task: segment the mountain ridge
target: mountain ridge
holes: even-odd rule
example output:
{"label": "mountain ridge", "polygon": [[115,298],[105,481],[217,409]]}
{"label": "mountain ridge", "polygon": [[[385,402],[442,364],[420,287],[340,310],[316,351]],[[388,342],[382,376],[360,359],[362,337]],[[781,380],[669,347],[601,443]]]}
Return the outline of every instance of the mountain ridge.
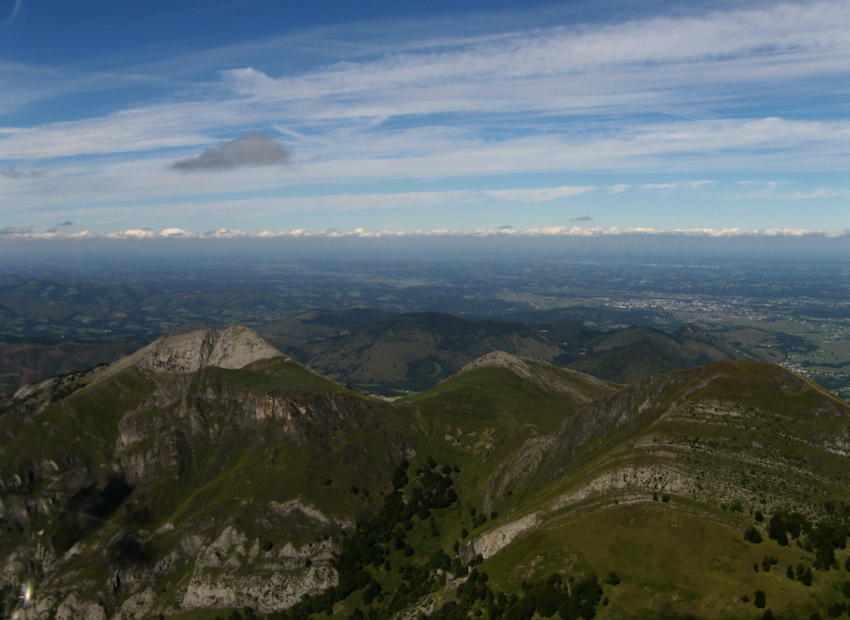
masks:
{"label": "mountain ridge", "polygon": [[[487,570],[493,587],[525,596],[518,583],[566,570],[578,580],[617,571],[624,583],[599,585],[610,605],[594,604],[599,617],[656,616],[666,604],[678,614],[748,617],[740,588],[767,590],[777,612],[810,614],[838,601],[830,580],[849,552],[836,546],[836,567],[815,564],[805,545],[817,546],[816,528],[793,535],[800,547],[748,542],[741,535],[751,525],[767,540],[769,527],[753,515],[797,511],[815,525],[850,512],[850,408],[809,381],[779,367],[754,362],[724,361],[654,376],[623,386],[532,359],[492,350],[427,391],[387,402],[323,377],[266,345],[246,327],[210,337],[209,329],[153,344],[137,357],[100,370],[68,394],[45,398],[50,386],[21,395],[0,417],[0,549],[7,559],[0,569],[5,608],[29,619],[47,614],[129,619],[162,615],[200,618],[249,606],[264,614],[284,613],[306,596],[334,592],[337,615],[349,615],[361,607],[386,615],[400,583],[428,588],[396,610],[411,614],[462,599],[464,576]],[[814,586],[765,578],[751,566],[771,554],[814,571]],[[335,590],[353,578],[343,562],[359,535],[388,535],[356,549],[366,560],[350,593]],[[699,564],[711,580],[686,579],[688,557],[679,550],[685,533],[693,556],[715,558],[716,566]],[[31,603],[8,596],[30,583],[39,594]],[[603,524],[623,538],[593,546]],[[665,558],[671,566],[645,567]]]}

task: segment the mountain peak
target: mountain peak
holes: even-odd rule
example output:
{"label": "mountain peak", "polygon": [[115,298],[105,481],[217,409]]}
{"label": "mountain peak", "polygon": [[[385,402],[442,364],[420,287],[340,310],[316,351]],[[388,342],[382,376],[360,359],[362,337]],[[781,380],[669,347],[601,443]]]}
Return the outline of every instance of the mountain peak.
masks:
{"label": "mountain peak", "polygon": [[521,357],[499,350],[495,350],[476,359],[462,368],[455,376],[483,368],[502,368],[511,372],[520,379],[534,384],[548,391],[568,396],[578,402],[587,403],[614,389],[614,384],[574,370],[554,366],[545,362]]}
{"label": "mountain peak", "polygon": [[495,350],[476,359],[463,367],[458,373],[459,374],[473,370],[477,368],[490,367],[506,368],[512,371],[523,379],[531,379],[533,374],[527,361],[522,358],[500,350]]}
{"label": "mountain peak", "polygon": [[149,345],[109,366],[105,373],[105,377],[133,366],[157,371],[183,374],[193,372],[208,366],[214,366],[230,369],[236,369],[259,360],[285,356],[251,329],[241,325],[234,325],[224,329],[208,328],[181,335],[162,337]]}

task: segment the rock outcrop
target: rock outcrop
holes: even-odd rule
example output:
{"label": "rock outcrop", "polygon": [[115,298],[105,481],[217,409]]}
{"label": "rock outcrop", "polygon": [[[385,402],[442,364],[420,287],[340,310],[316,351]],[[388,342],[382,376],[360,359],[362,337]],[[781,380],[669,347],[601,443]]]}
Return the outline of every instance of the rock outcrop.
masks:
{"label": "rock outcrop", "polygon": [[114,363],[107,368],[101,377],[106,377],[133,366],[160,372],[183,374],[194,372],[206,367],[213,366],[229,369],[237,369],[259,360],[285,356],[262,338],[254,331],[244,326],[236,325],[223,330],[211,328],[182,335],[163,337],[134,353]]}

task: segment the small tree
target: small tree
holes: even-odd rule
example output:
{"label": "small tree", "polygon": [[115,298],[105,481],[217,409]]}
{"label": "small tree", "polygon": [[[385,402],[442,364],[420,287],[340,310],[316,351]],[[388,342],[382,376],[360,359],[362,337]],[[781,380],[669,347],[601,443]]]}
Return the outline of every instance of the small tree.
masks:
{"label": "small tree", "polygon": [[766,596],[765,592],[761,590],[757,590],[754,594],[754,604],[756,608],[764,608],[766,605]]}

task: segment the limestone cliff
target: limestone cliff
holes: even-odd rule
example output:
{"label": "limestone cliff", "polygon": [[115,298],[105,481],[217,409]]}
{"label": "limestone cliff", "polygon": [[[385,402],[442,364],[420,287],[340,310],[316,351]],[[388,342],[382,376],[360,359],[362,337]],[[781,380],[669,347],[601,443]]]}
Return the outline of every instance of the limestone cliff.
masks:
{"label": "limestone cliff", "polygon": [[132,366],[168,373],[185,374],[210,366],[232,369],[238,369],[256,361],[276,357],[285,357],[282,353],[263,339],[254,331],[244,326],[235,325],[223,330],[213,328],[197,331],[187,334],[160,338],[151,344],[109,366],[102,376],[109,376]]}

